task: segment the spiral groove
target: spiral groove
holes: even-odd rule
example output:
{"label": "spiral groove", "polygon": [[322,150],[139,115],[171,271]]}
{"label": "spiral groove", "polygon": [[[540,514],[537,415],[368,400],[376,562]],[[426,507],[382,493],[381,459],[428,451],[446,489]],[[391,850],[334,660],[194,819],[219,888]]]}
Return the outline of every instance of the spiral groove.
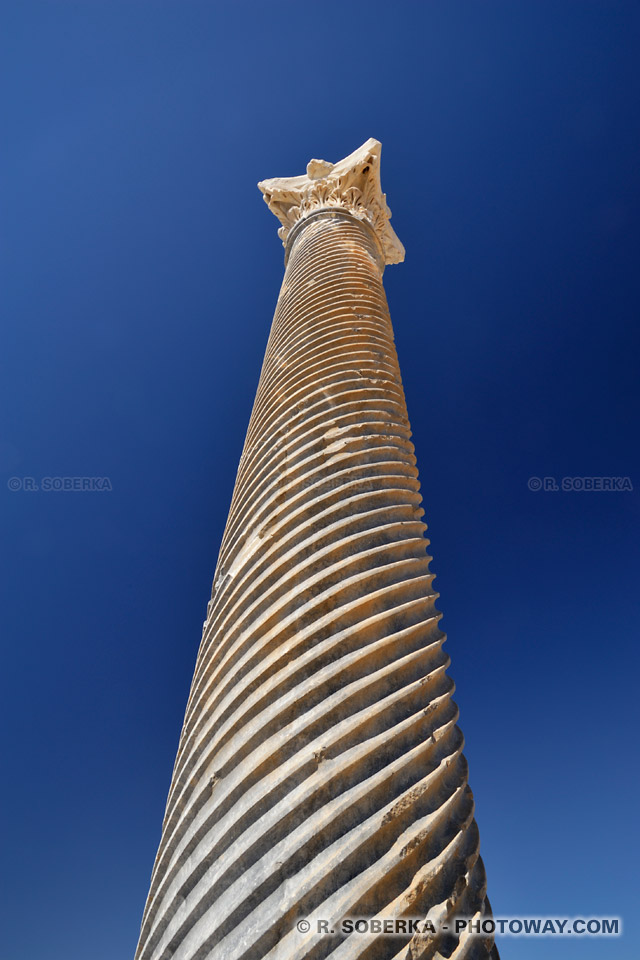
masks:
{"label": "spiral groove", "polygon": [[296,930],[297,918],[338,920],[346,916],[479,916],[490,912],[455,704],[429,566],[417,470],[374,234],[352,216],[316,218],[296,233],[272,327],[225,530],[171,785],[135,960],[356,960],[450,957],[460,960],[498,957],[491,940],[321,936]]}

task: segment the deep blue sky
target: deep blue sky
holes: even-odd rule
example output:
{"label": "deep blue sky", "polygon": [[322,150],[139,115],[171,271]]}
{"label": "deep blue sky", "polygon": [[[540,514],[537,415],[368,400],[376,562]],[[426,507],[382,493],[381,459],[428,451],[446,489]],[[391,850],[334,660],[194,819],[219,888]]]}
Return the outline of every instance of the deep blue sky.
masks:
{"label": "deep blue sky", "polygon": [[[3,329],[1,474],[4,677],[2,960],[115,960],[133,955],[216,557],[283,268],[277,225],[254,186],[259,179],[302,173],[310,156],[338,160],[372,135],[383,142],[382,183],[408,258],[384,273],[421,472],[426,509],[493,906],[496,914],[623,914],[627,932],[620,941],[503,940],[503,959],[637,957],[638,659],[638,423],[640,8],[637,2],[574,0],[298,3],[11,0],[2,12],[1,284]],[[630,476],[635,492],[530,492],[530,477]],[[107,476],[111,493],[10,492],[11,477]]]}

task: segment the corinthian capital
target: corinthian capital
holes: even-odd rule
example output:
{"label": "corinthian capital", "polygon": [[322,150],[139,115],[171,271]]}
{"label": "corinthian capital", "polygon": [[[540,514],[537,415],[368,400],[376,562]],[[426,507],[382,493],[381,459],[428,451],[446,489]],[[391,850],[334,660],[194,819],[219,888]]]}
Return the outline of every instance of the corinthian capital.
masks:
{"label": "corinthian capital", "polygon": [[323,160],[312,159],[307,166],[307,174],[295,177],[267,179],[258,184],[270,209],[282,224],[278,232],[285,246],[290,232],[297,222],[322,209],[342,209],[370,225],[378,237],[386,265],[404,261],[405,251],[389,222],[391,215],[380,181],[380,164],[381,142],[370,138],[358,149],[342,160],[334,164]]}

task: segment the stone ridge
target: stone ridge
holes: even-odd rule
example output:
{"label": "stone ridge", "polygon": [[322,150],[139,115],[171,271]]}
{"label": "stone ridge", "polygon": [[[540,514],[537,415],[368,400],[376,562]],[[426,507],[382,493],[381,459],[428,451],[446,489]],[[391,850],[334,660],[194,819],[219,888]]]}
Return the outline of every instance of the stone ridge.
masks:
{"label": "stone ridge", "polygon": [[324,218],[311,220],[293,242],[269,340],[221,547],[135,960],[340,960],[497,959],[492,940],[320,936],[295,929],[298,918],[328,919],[333,925],[346,916],[428,916],[438,919],[490,914],[465,759],[435,602],[414,450],[374,236],[356,218]]}

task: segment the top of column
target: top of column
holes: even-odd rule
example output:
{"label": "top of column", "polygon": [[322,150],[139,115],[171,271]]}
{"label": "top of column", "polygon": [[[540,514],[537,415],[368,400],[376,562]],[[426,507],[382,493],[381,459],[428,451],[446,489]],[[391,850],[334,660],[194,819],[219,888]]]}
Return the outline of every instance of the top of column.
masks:
{"label": "top of column", "polygon": [[386,265],[404,261],[405,251],[389,222],[391,215],[380,181],[380,165],[381,143],[371,138],[358,149],[342,160],[334,164],[323,160],[312,159],[307,166],[306,175],[287,178],[274,178],[262,181],[258,185],[270,210],[280,221],[282,225],[278,232],[285,246],[290,232],[295,224],[321,209],[335,209],[344,210],[372,227],[380,243]]}

